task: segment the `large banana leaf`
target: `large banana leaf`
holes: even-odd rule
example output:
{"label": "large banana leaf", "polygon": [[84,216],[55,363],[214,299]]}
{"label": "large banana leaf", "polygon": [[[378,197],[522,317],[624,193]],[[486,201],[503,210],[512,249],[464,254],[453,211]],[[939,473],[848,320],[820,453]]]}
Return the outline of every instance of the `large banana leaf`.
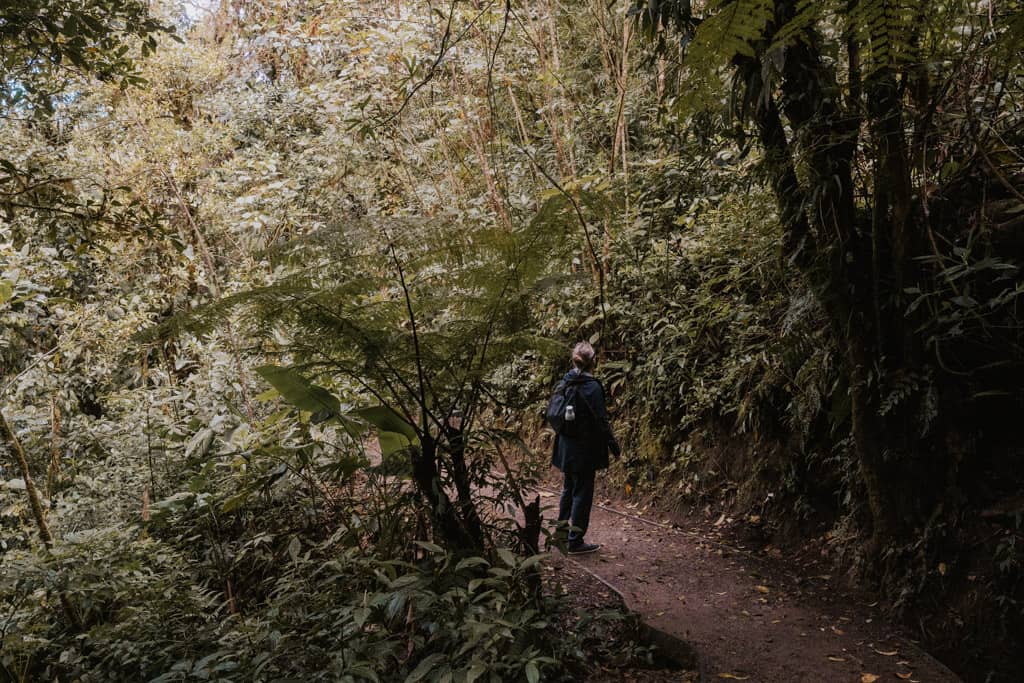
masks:
{"label": "large banana leaf", "polygon": [[265,365],[257,368],[257,372],[274,387],[286,402],[302,410],[313,413],[315,421],[321,421],[332,418],[342,419],[339,399],[324,388],[313,384],[298,372],[290,368],[271,365]]}
{"label": "large banana leaf", "polygon": [[388,406],[381,405],[356,410],[351,413],[361,418],[378,428],[379,432],[391,432],[404,436],[409,443],[417,442],[418,434],[414,426]]}

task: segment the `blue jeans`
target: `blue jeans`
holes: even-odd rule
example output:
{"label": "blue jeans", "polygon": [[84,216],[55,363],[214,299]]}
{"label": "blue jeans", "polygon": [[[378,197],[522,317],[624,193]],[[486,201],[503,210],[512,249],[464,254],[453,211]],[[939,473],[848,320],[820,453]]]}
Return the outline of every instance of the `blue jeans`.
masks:
{"label": "blue jeans", "polygon": [[582,543],[583,537],[587,530],[593,501],[595,480],[595,470],[578,472],[565,472],[559,506],[559,521],[569,520],[574,528],[570,530],[568,538],[570,545]]}

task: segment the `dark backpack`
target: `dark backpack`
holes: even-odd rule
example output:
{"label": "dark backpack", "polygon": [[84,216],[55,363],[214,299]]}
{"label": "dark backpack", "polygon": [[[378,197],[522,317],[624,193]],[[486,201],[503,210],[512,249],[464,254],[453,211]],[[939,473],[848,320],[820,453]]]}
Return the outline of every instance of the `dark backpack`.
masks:
{"label": "dark backpack", "polygon": [[581,386],[588,381],[597,381],[590,377],[581,377],[560,382],[550,399],[544,417],[557,434],[569,437],[577,437],[589,431],[594,421],[593,410],[582,395]]}

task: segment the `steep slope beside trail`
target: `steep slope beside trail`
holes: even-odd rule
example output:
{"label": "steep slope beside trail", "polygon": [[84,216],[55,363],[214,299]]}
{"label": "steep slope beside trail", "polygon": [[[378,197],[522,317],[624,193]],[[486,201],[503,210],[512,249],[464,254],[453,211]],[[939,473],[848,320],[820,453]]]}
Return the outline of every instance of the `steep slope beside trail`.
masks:
{"label": "steep slope beside trail", "polygon": [[[603,544],[599,552],[572,558],[623,594],[628,604],[652,626],[691,643],[701,656],[707,680],[739,680],[787,683],[806,681],[869,683],[876,681],[954,682],[961,679],[890,626],[873,607],[858,604],[830,587],[828,577],[792,577],[770,564],[702,537],[615,512],[606,506],[595,506],[586,540]],[[554,502],[553,493],[541,492],[547,506]]]}

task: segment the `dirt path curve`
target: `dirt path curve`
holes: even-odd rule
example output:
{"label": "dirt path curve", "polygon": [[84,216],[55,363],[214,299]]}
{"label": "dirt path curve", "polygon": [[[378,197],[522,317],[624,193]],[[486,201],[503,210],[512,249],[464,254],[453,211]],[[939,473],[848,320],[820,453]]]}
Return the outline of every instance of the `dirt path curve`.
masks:
{"label": "dirt path curve", "polygon": [[[830,587],[828,577],[794,577],[776,565],[692,533],[673,529],[595,504],[586,540],[603,545],[599,552],[571,558],[622,593],[628,605],[653,626],[692,644],[701,657],[706,681],[743,680],[754,682],[895,683],[901,680],[927,683],[960,681],[958,677],[883,621],[876,609],[855,602]],[[543,506],[555,503],[553,492],[541,491]]]}

